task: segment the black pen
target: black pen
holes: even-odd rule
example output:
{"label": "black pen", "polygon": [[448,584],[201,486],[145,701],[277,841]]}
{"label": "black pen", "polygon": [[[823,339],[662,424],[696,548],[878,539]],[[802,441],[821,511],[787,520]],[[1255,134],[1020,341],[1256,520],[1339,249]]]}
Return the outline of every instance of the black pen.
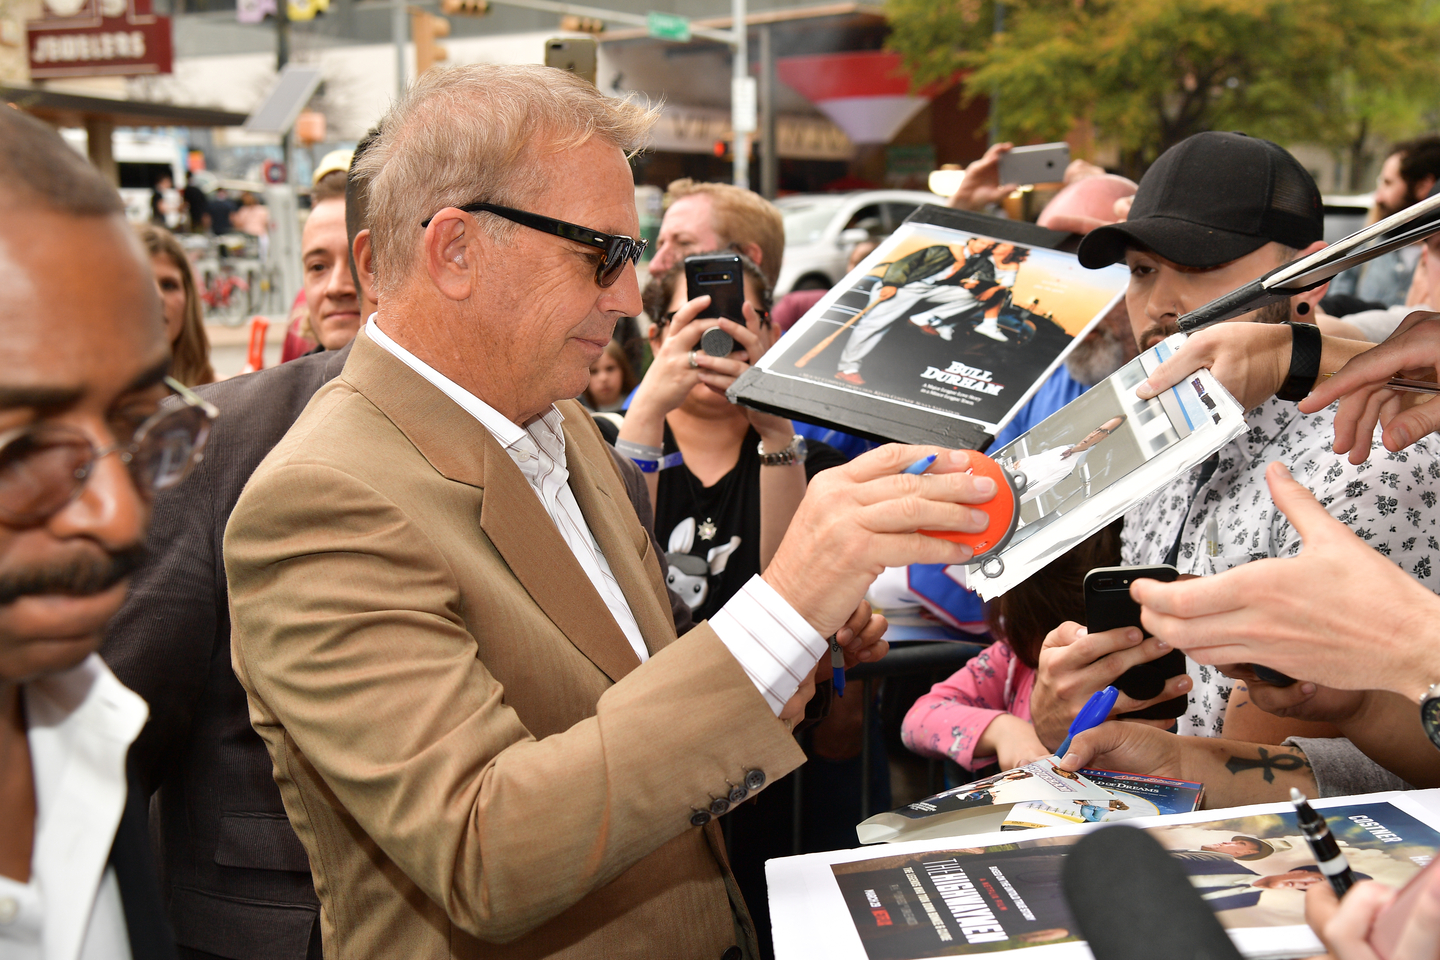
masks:
{"label": "black pen", "polygon": [[1302,793],[1298,789],[1290,788],[1291,799],[1296,809],[1298,823],[1312,850],[1321,872],[1329,880],[1338,898],[1342,897],[1356,882],[1354,875],[1323,817],[1310,806]]}

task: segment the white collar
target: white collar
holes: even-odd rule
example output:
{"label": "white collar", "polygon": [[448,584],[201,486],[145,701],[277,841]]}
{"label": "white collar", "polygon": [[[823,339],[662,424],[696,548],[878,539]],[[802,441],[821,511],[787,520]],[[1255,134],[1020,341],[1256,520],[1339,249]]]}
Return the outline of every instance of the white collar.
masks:
{"label": "white collar", "polygon": [[[508,449],[527,439],[526,430],[416,356],[386,334],[376,323],[378,311],[371,315],[365,326],[366,333],[375,343],[396,357],[445,394],[474,417],[493,434],[501,445]],[[539,419],[553,434],[563,437],[560,427],[564,415],[553,405]]]}
{"label": "white collar", "polygon": [[87,930],[127,795],[126,754],[149,716],[145,701],[122,684],[95,653],[74,668],[27,682],[23,689],[37,807],[31,878],[43,901],[45,956],[75,957]]}

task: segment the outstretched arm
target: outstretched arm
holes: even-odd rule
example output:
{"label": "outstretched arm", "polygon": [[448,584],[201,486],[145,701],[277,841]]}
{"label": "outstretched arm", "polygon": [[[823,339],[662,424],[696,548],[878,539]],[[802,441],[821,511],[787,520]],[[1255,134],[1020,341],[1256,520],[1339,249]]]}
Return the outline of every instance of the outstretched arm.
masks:
{"label": "outstretched arm", "polygon": [[1255,561],[1211,577],[1166,584],[1142,579],[1131,586],[1132,596],[1141,604],[1144,627],[1202,664],[1259,663],[1294,677],[1341,689],[1385,689],[1416,701],[1440,674],[1440,598],[1341,524],[1277,462],[1266,471],[1272,496],[1304,543],[1298,557]]}
{"label": "outstretched arm", "polygon": [[1255,744],[1218,738],[1182,737],[1142,724],[1111,721],[1076,736],[1060,765],[1069,771],[1089,767],[1167,777],[1204,783],[1203,808],[1219,808],[1244,804],[1289,799],[1289,791],[1293,786],[1310,798],[1318,797],[1318,788],[1308,759],[1298,747]]}

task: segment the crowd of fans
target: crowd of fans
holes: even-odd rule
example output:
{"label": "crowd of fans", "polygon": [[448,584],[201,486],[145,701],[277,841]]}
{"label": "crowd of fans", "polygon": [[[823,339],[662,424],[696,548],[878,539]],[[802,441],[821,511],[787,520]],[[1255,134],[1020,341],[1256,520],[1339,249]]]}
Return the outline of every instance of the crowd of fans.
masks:
{"label": "crowd of fans", "polygon": [[[756,194],[723,184],[674,182],[644,291],[626,150],[641,142],[654,117],[554,70],[477,66],[427,75],[348,156],[320,170],[302,240],[304,288],[282,366],[216,384],[185,250],[162,227],[121,228],[119,198],[49,130],[14,111],[0,111],[0,237],[40,222],[87,245],[0,243],[11,274],[3,325],[15,358],[0,380],[0,808],[11,825],[0,844],[0,946],[33,957],[251,956],[406,955],[759,957],[769,952],[764,860],[790,854],[798,802],[808,850],[854,846],[864,699],[830,696],[830,635],[851,666],[885,655],[884,623],[865,596],[880,569],[945,621],[974,620],[975,597],[937,599],[918,585],[970,554],[917,529],[981,530],[994,485],[967,474],[968,453],[884,445],[730,403],[724,393],[819,296],[804,290],[771,302],[784,251],[780,212]],[[1378,259],[1322,287],[1196,334],[1141,387],[1152,396],[1204,365],[1246,406],[1249,431],[985,610],[991,646],[908,708],[901,730],[907,747],[976,774],[1054,752],[1083,703],[1130,668],[1181,648],[1189,666],[1150,701],[1120,697],[1111,721],[1077,737],[1061,762],[1203,781],[1210,806],[1440,785],[1440,733],[1423,725],[1419,705],[1440,688],[1440,533],[1435,515],[1440,412],[1385,385],[1391,375],[1440,378],[1440,317],[1423,311],[1440,258],[1421,246]],[[1182,314],[1324,244],[1320,196],[1310,175],[1280,146],[1238,134],[1202,133],[1164,153],[1138,184],[1077,160],[1039,224],[1078,235],[1082,266],[1127,265],[1128,291],[994,442],[1007,443],[1175,330]],[[1087,570],[1119,563],[1176,565],[1182,582],[1137,584],[1147,630],[1085,631],[1081,583]],[[1339,960],[1368,960],[1364,934],[1391,894],[1366,884],[1341,903],[1319,882],[1307,894],[1312,924]],[[737,252],[746,278],[743,317],[708,318],[685,284],[685,256]],[[1423,200],[1440,177],[1440,139],[1400,144],[1382,170],[1377,215]],[[1000,143],[969,168],[952,206],[988,211],[1015,188],[998,182]],[[650,320],[646,359],[627,350],[616,322],[643,314]],[[1321,359],[1292,401],[1300,344],[1313,336]],[[1188,700],[1178,722],[1126,718],[1177,696]],[[730,356],[707,355],[699,338],[716,325],[735,338]],[[93,768],[83,789],[56,773],[81,755]],[[928,452],[941,456],[930,477],[898,475]],[[805,762],[807,789],[797,798],[790,771]]]}

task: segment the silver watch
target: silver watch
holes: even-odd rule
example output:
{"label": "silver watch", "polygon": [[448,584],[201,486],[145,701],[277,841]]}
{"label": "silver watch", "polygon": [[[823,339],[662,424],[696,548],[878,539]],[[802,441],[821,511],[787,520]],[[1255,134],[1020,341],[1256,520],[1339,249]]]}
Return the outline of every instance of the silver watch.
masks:
{"label": "silver watch", "polygon": [[1426,693],[1420,700],[1420,716],[1423,728],[1431,741],[1436,747],[1440,749],[1440,682],[1430,686]]}
{"label": "silver watch", "polygon": [[773,453],[766,453],[763,440],[758,444],[757,448],[762,466],[783,466],[804,462],[807,455],[807,449],[805,439],[801,435],[795,434],[787,448]]}

